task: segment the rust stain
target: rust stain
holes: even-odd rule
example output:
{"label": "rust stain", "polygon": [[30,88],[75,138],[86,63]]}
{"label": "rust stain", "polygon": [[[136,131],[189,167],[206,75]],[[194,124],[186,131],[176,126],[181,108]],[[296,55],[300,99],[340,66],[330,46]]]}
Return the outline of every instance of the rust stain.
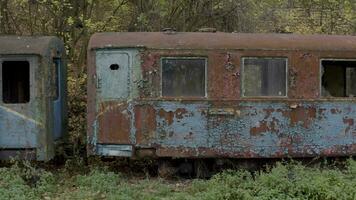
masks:
{"label": "rust stain", "polygon": [[291,55],[289,70],[291,71],[289,73],[290,77],[289,82],[290,84],[289,97],[294,98],[300,99],[307,98],[317,98],[319,95],[319,80],[318,76],[319,72],[319,58],[315,54],[302,52],[299,51],[292,54]]}
{"label": "rust stain", "polygon": [[226,53],[224,62],[224,66],[226,70],[233,70],[235,68],[234,64],[232,60],[232,57],[230,53]]}
{"label": "rust stain", "polygon": [[264,119],[268,119],[275,110],[276,109],[270,108],[266,108],[268,109],[263,109],[266,114]]}
{"label": "rust stain", "polygon": [[159,60],[160,56],[161,55],[156,52],[150,52],[144,51],[146,52],[141,52],[140,56],[141,58],[141,66],[143,81],[144,85],[141,86],[140,91],[140,96],[143,97],[155,97],[159,96],[159,92],[160,78],[159,74],[160,74]]}
{"label": "rust stain", "polygon": [[187,109],[182,108],[178,108],[174,113],[175,113],[175,117],[178,119],[183,119],[184,115],[185,114],[189,113],[185,110]]}
{"label": "rust stain", "polygon": [[157,70],[158,63],[159,59],[159,54],[152,53],[148,52],[147,53],[143,52],[142,51],[141,56],[142,60],[141,67],[143,71],[147,71],[151,70],[151,72],[155,70]]}
{"label": "rust stain", "polygon": [[161,118],[165,119],[167,121],[168,125],[172,125],[174,121],[174,118],[179,119],[183,119],[184,115],[184,114],[188,113],[185,108],[178,108],[178,109],[173,112],[174,111],[168,111],[168,112],[163,109],[160,109],[158,112],[158,116]]}
{"label": "rust stain", "polygon": [[348,126],[353,126],[354,124],[354,119],[348,118],[343,118],[343,121],[344,123],[350,125]]}
{"label": "rust stain", "polygon": [[100,105],[100,109],[99,111],[100,115],[96,116],[99,123],[99,127],[98,140],[100,143],[117,144],[130,144],[130,123],[131,117],[127,109],[127,103],[122,104],[122,103],[119,104],[115,102],[105,102]]}
{"label": "rust stain", "polygon": [[285,117],[289,117],[290,119],[291,126],[296,126],[299,124],[300,124],[305,128],[309,128],[311,124],[314,120],[316,118],[317,114],[316,108],[308,108],[298,107],[294,109],[293,109],[290,111],[286,111],[282,112]]}
{"label": "rust stain", "polygon": [[156,112],[154,108],[150,105],[141,105],[139,106],[135,106],[134,111],[135,115],[135,119],[136,135],[136,142],[139,144],[144,145],[148,144],[154,139],[156,127]]}
{"label": "rust stain", "polygon": [[[345,129],[345,133],[349,132],[354,125],[354,119],[350,118],[343,118],[343,123],[348,125],[349,126]],[[353,134],[356,133],[356,131],[355,129]]]}
{"label": "rust stain", "polygon": [[253,127],[250,130],[250,134],[253,136],[258,136],[264,133],[269,132],[277,133],[279,132],[277,128],[278,120],[274,118],[273,118],[271,122],[268,122],[264,120],[260,122],[259,121],[259,126]]}
{"label": "rust stain", "polygon": [[[240,94],[240,90],[238,89],[240,86],[240,77],[238,76],[240,69],[239,65],[240,61],[240,57],[235,52],[234,54],[226,52],[221,52],[217,51],[215,52],[209,53],[208,62],[208,68],[210,72],[208,75],[208,82],[209,86],[208,89],[208,93],[211,98],[228,99],[236,99]],[[221,70],[225,68],[227,70]],[[209,84],[213,82],[215,84]],[[230,89],[234,87],[235,89]]]}
{"label": "rust stain", "polygon": [[170,125],[173,123],[174,116],[174,112],[172,111],[168,111],[167,113],[164,109],[160,109],[158,113],[158,116],[159,114],[160,118],[164,118],[167,122],[169,126]]}

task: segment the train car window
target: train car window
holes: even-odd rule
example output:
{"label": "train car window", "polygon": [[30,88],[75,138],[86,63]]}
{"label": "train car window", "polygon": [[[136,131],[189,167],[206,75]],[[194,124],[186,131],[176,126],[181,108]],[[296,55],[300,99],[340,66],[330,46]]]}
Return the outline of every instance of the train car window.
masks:
{"label": "train car window", "polygon": [[243,88],[242,92],[243,96],[249,97],[270,96],[275,96],[282,97],[286,96],[287,84],[287,78],[286,74],[287,70],[287,58],[243,58],[242,73],[242,88]]}
{"label": "train car window", "polygon": [[180,96],[201,97],[205,97],[206,91],[205,87],[206,87],[206,58],[163,58],[162,61],[162,96]]}
{"label": "train car window", "polygon": [[2,64],[2,78],[3,82],[2,86],[3,96],[3,103],[25,103],[29,102],[30,98],[30,65],[28,61],[4,61]]}
{"label": "train car window", "polygon": [[322,66],[321,89],[321,93],[323,97],[356,97],[356,61],[338,60],[322,60],[321,64]]}

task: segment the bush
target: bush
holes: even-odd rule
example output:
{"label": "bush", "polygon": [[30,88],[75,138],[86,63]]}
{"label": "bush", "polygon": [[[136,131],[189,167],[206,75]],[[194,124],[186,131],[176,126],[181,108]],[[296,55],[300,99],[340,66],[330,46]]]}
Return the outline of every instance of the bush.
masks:
{"label": "bush", "polygon": [[346,167],[342,169],[331,166],[326,168],[314,167],[307,167],[299,163],[278,163],[273,167],[268,168],[263,171],[258,171],[253,174],[244,170],[236,171],[228,170],[215,175],[209,180],[189,180],[185,182],[181,180],[176,181],[148,178],[142,180],[137,178],[128,178],[120,174],[109,171],[108,168],[95,168],[85,173],[86,170],[81,173],[78,170],[74,175],[66,170],[56,171],[53,173],[37,168],[26,162],[18,163],[14,164],[11,168],[0,168],[0,199],[48,199],[52,198],[59,199],[126,199],[140,200],[153,199],[171,199],[180,200],[187,199],[192,200],[196,199],[211,200],[260,199],[313,199],[317,200],[356,199],[356,161],[351,159],[346,162]]}

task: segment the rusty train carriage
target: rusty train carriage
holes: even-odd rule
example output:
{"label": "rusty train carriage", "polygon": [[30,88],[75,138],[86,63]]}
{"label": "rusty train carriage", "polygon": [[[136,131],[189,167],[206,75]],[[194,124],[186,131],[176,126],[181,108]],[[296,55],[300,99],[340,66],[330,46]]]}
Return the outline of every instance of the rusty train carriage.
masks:
{"label": "rusty train carriage", "polygon": [[132,157],[152,156],[159,157],[204,158],[212,157],[237,158],[269,158],[356,155],[356,36],[347,36],[260,34],[211,33],[169,33],[101,33],[93,35],[90,41],[88,51],[88,155]]}
{"label": "rusty train carriage", "polygon": [[54,156],[55,150],[55,143],[64,135],[66,128],[66,76],[65,53],[63,42],[59,39],[55,37],[30,37],[8,36],[0,36],[0,159],[20,158],[38,160],[49,160]]}

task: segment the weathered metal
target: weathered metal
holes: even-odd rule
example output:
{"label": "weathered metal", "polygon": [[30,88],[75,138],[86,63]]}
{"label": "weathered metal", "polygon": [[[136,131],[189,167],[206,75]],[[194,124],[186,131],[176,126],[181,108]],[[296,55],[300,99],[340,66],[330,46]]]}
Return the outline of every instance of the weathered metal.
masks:
{"label": "weathered metal", "polygon": [[[176,32],[167,34],[163,32],[116,32],[111,33],[97,33],[92,36],[88,48],[91,49],[116,48],[138,48],[143,47],[151,49],[192,49],[229,50],[296,50],[329,51],[353,51],[356,49],[355,44],[355,36],[311,35],[283,34],[261,34],[239,33],[224,33],[220,32],[212,33],[201,33],[197,32],[191,33],[186,33]],[[304,52],[303,53],[308,54],[308,52]]]}
{"label": "weathered metal", "polygon": [[[65,132],[66,122],[66,75],[65,52],[63,42],[56,37],[44,37],[0,36],[0,159],[8,159],[13,156],[26,159],[47,160],[51,159],[54,155],[55,143]],[[29,62],[29,88],[29,102],[23,103],[7,103],[3,101],[4,90],[3,73],[3,62],[24,61]],[[55,80],[58,75],[58,81]]]}
{"label": "weathered metal", "polygon": [[[197,157],[258,158],[300,157],[321,156],[347,156],[356,154],[356,97],[330,98],[321,96],[321,83],[320,60],[328,58],[337,59],[356,59],[356,36],[347,36],[262,34],[208,33],[100,33],[93,36],[90,40],[88,54],[88,153],[103,155],[103,148],[107,153],[114,147],[124,149],[132,148],[131,155],[114,150],[104,155],[128,156],[133,157],[137,156],[180,157],[190,158]],[[243,57],[278,57],[287,59],[287,97],[241,97],[241,65]],[[161,59],[168,57],[190,57],[207,59],[207,97],[172,97],[162,96],[161,89],[162,76],[161,69]],[[115,97],[102,98],[103,94],[112,91],[97,85],[98,63],[102,51],[129,54],[128,69],[128,85],[117,85],[117,87],[129,87],[126,98]],[[116,84],[122,80],[107,75],[107,83]],[[106,150],[106,144],[110,144]]]}

